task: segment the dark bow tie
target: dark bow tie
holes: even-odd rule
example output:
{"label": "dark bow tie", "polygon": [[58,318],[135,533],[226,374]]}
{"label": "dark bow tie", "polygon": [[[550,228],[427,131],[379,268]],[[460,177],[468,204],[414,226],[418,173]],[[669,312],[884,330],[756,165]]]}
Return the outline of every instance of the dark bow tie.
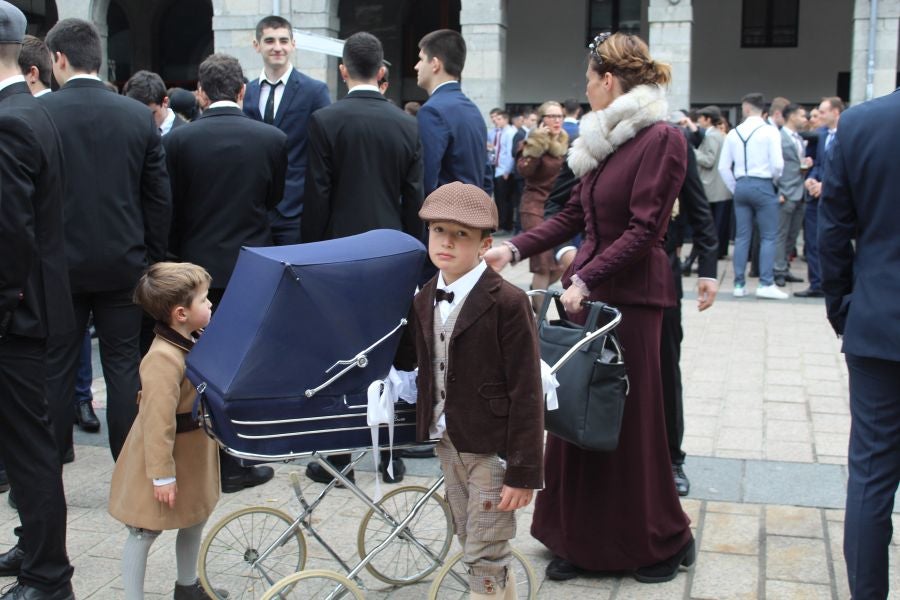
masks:
{"label": "dark bow tie", "polygon": [[455,295],[454,292],[449,292],[443,289],[436,289],[435,296],[436,302],[447,301],[445,302],[452,303]]}

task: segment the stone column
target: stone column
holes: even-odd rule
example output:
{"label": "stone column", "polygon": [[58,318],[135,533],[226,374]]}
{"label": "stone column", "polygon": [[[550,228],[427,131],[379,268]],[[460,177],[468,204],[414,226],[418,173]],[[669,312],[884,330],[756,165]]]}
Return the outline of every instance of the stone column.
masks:
{"label": "stone column", "polygon": [[[898,23],[900,23],[900,0],[878,0],[876,29],[873,97],[882,96],[895,90],[898,65]],[[850,102],[854,104],[864,101],[866,97],[867,71],[869,55],[870,7],[870,0],[855,0],[853,20],[853,38],[851,68],[851,93]]]}
{"label": "stone column", "polygon": [[233,56],[239,60],[243,68],[245,76],[249,79],[258,77],[262,67],[261,59],[254,50],[252,44],[254,37],[255,27],[260,18],[268,14],[261,0],[213,0],[213,28],[215,52],[221,52]]}
{"label": "stone column", "polygon": [[[289,19],[295,29],[333,38],[337,38],[340,30],[338,11],[339,0],[292,0]],[[338,58],[322,54],[297,50],[294,60],[294,65],[306,74],[315,79],[326,82],[333,100],[337,97],[338,69]]]}
{"label": "stone column", "polygon": [[649,43],[651,53],[654,59],[672,65],[672,81],[669,87],[668,95],[669,107],[673,110],[690,108],[691,54],[691,43],[693,16],[692,0],[650,0],[648,9]]}
{"label": "stone column", "polygon": [[108,38],[107,15],[109,0],[71,0],[67,1],[57,1],[57,7],[58,19],[77,18],[93,22],[97,27],[100,34],[102,50],[102,62],[99,74],[101,79],[108,80],[107,57],[107,42]]}
{"label": "stone column", "polygon": [[467,50],[466,64],[462,74],[462,90],[479,108],[487,121],[490,110],[495,107],[504,107],[507,24],[507,0],[462,0],[460,16],[461,32],[466,42]]}

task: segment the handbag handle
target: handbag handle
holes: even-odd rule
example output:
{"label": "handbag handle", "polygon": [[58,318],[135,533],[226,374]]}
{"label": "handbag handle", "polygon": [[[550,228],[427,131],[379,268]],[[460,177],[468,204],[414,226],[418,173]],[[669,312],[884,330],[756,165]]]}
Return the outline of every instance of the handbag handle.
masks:
{"label": "handbag handle", "polygon": [[[555,304],[561,319],[570,320],[561,302],[561,292],[556,290],[546,292],[540,313],[539,320],[539,324],[543,325],[545,321],[551,302]],[[608,307],[605,303],[598,301],[583,301],[583,305],[589,307],[589,313],[582,330],[584,334],[588,334],[596,330],[600,314],[603,311]]]}

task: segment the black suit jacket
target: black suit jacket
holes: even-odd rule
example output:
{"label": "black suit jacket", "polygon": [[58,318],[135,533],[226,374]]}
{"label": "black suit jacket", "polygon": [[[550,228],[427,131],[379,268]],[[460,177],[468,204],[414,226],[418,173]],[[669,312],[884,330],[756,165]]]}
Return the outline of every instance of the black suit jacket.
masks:
{"label": "black suit jacket", "polygon": [[[718,238],[713,217],[699,174],[696,158],[693,147],[689,145],[687,151],[687,165],[686,176],[678,197],[679,215],[670,221],[666,241],[666,249],[670,262],[676,287],[676,294],[679,299],[683,296],[681,270],[681,265],[675,250],[683,241],[679,232],[681,224],[686,221],[692,229],[692,243],[698,250],[698,276],[717,279]],[[692,135],[682,129],[689,143]]]}
{"label": "black suit jacket", "polygon": [[287,164],[287,136],[276,127],[255,121],[235,107],[218,107],[206,110],[196,121],[172,131],[163,138],[172,190],[173,206],[170,252],[182,260],[201,265],[209,271],[213,279],[212,288],[223,288],[227,285],[242,246],[265,246],[273,244],[267,214],[283,197]]}
{"label": "black suit jacket", "polygon": [[418,216],[423,197],[423,173],[422,150],[416,120],[388,101],[380,93],[372,91],[355,91],[339,101],[314,113],[309,120],[309,170],[307,174],[301,237],[304,243],[348,236],[379,228],[401,230],[419,239],[422,235],[422,224]]}
{"label": "black suit jacket", "polygon": [[66,166],[66,181],[64,205],[66,249],[72,293],[101,292],[133,288],[147,264],[164,258],[171,213],[171,200],[164,155],[157,126],[149,109],[138,101],[110,92],[100,80],[75,78],[57,91],[39,98],[55,122],[61,138]]}
{"label": "black suit jacket", "polygon": [[900,144],[897,133],[900,128],[900,89],[888,95],[856,105],[841,115],[839,127],[826,157],[820,148],[819,157],[825,168],[818,220],[819,257],[828,318],[836,332],[843,335],[843,353],[891,361],[900,361],[900,208],[897,198],[896,162]]}
{"label": "black suit jacket", "polygon": [[7,332],[28,337],[43,338],[62,334],[72,330],[74,323],[64,245],[63,222],[63,159],[59,135],[47,111],[31,94],[24,81],[0,90],[0,336]]}

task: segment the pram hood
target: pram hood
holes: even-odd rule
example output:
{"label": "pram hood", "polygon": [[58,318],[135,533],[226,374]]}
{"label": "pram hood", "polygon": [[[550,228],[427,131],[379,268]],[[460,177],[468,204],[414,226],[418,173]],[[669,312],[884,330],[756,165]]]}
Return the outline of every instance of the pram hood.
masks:
{"label": "pram hood", "polygon": [[[280,399],[302,396],[305,390],[318,387],[343,367],[325,372],[339,360],[351,359],[386,335],[407,316],[425,256],[424,246],[411,236],[394,230],[375,230],[360,235],[322,242],[268,248],[243,248],[223,298],[209,326],[187,358],[188,376],[195,385],[205,384],[227,404],[229,400]],[[321,395],[362,394],[373,380],[387,377],[399,339],[399,332],[369,353],[367,368],[355,368],[323,390]]]}

